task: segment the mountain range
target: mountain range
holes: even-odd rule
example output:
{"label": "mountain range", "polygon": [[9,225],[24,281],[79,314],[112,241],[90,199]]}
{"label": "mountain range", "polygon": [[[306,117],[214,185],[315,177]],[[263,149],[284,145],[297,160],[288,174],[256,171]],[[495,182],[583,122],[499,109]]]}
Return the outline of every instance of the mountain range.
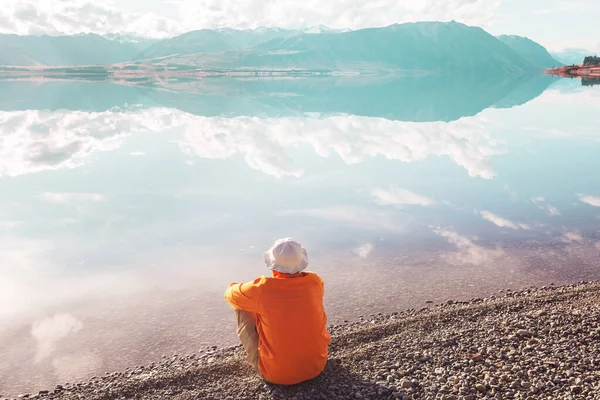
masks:
{"label": "mountain range", "polygon": [[495,37],[481,29],[454,22],[425,22],[398,24],[385,27],[346,31],[333,30],[325,27],[301,30],[290,30],[275,28],[263,28],[252,30],[223,29],[194,31],[172,38],[158,41],[148,40],[117,40],[90,34],[60,37],[0,35],[0,65],[10,66],[107,65],[116,64],[164,67],[168,69],[275,70],[292,70],[342,72],[406,72],[474,71],[490,73],[519,73],[539,71],[560,64],[540,45],[528,39],[515,36]]}

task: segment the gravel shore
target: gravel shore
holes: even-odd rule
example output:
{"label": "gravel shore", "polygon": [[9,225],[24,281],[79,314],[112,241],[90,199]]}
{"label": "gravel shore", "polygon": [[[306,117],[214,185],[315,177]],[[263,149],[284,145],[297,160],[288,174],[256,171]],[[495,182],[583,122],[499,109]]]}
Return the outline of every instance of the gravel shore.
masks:
{"label": "gravel shore", "polygon": [[28,398],[101,400],[134,399],[422,399],[466,400],[484,399],[600,399],[600,283],[594,282],[567,286],[532,289],[514,293],[504,292],[497,298],[473,299],[467,302],[448,302],[440,305],[424,304],[427,308],[386,315],[369,316],[351,324],[329,327],[333,337],[328,365],[322,375],[313,381],[290,387],[282,387],[266,383],[258,378],[244,361],[241,346],[225,349],[208,348],[190,356],[174,356],[153,364],[93,378],[88,382],[58,386],[53,390],[22,396]]}

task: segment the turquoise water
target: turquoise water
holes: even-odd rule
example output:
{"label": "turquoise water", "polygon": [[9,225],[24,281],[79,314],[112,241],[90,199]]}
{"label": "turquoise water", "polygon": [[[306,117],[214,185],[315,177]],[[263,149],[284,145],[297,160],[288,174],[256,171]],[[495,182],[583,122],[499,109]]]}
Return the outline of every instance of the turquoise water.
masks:
{"label": "turquoise water", "polygon": [[150,87],[120,86],[102,82],[0,82],[0,355],[0,394],[29,391],[159,359],[164,354],[193,352],[209,344],[235,344],[233,320],[221,296],[228,282],[246,280],[268,272],[262,265],[262,253],[277,237],[294,236],[307,247],[312,268],[326,278],[326,305],[331,323],[401,308],[425,306],[424,302],[492,295],[502,289],[600,278],[600,182],[595,176],[600,167],[600,88],[545,76],[505,77],[438,77],[386,78],[341,76],[312,78],[173,81]]}

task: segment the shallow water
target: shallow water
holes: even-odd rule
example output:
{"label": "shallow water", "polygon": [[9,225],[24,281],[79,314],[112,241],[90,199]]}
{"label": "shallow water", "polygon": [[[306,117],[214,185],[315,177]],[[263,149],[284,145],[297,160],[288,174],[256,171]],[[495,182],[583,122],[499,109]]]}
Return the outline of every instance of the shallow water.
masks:
{"label": "shallow water", "polygon": [[198,82],[166,82],[162,87],[144,88],[80,82],[0,82],[0,394],[32,391],[159,359],[164,355],[194,352],[210,344],[235,344],[233,317],[221,295],[229,282],[247,280],[268,272],[262,264],[262,253],[277,237],[294,236],[307,247],[312,268],[326,279],[326,307],[332,324],[372,313],[426,306],[424,302],[492,295],[503,289],[600,278],[600,182],[595,176],[600,168],[600,87],[581,87],[580,82],[539,77],[440,77],[389,79],[338,77],[256,80],[211,79]]}

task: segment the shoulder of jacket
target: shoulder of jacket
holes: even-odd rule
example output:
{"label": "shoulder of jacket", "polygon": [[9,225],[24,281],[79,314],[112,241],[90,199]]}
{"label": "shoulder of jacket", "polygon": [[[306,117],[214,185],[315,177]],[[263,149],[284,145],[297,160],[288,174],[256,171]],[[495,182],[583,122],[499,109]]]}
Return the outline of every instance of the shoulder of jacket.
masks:
{"label": "shoulder of jacket", "polygon": [[308,276],[310,276],[312,279],[317,281],[323,283],[323,280],[317,273],[308,271],[309,272],[306,272]]}
{"label": "shoulder of jacket", "polygon": [[263,275],[255,279],[253,283],[256,284],[263,284],[267,282],[267,277]]}

